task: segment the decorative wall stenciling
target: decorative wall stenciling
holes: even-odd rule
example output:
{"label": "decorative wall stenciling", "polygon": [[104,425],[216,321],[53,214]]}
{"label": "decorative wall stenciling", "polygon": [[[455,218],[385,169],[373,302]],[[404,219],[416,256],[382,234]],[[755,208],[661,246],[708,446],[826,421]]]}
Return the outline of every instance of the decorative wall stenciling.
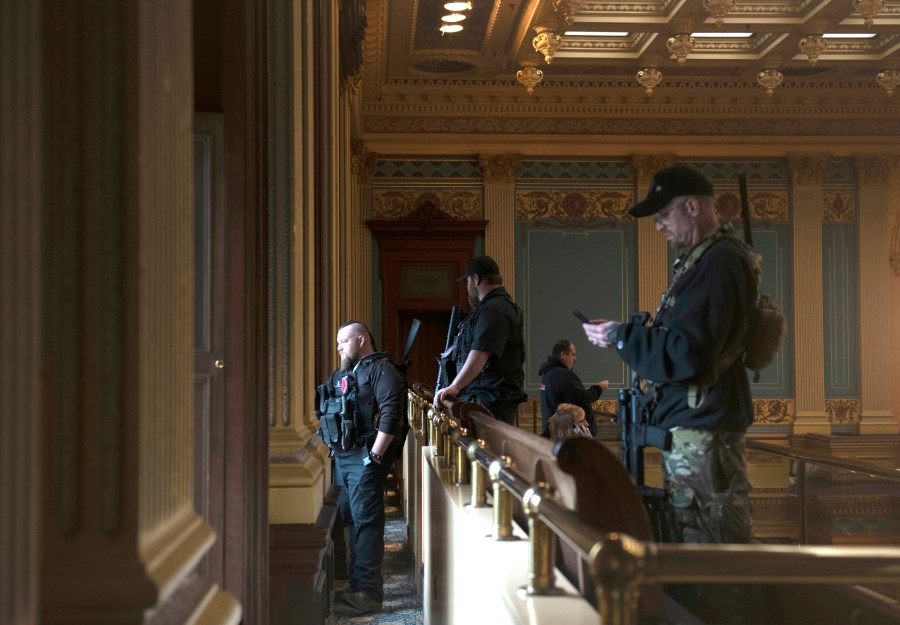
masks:
{"label": "decorative wall stenciling", "polygon": [[586,162],[564,161],[529,161],[523,163],[518,173],[519,179],[586,179],[627,180],[632,178],[631,168],[628,162]]}
{"label": "decorative wall stenciling", "polygon": [[422,208],[429,204],[442,213],[453,219],[469,219],[480,218],[483,213],[483,202],[481,190],[463,189],[432,189],[425,191],[418,189],[374,189],[374,217],[381,219],[401,219]]}
{"label": "decorative wall stenciling", "polygon": [[824,218],[826,222],[851,222],[856,221],[856,214],[855,197],[853,192],[849,190],[841,190],[837,191],[824,191],[825,214]]}
{"label": "decorative wall stenciling", "polygon": [[[750,210],[751,218],[763,221],[784,223],[788,222],[788,194],[784,192],[760,191],[762,192],[748,192],[748,202]],[[715,205],[717,214],[724,220],[738,223],[741,218],[741,200],[738,192],[729,190],[715,194]]]}
{"label": "decorative wall stenciling", "polygon": [[592,404],[592,408],[606,414],[595,414],[595,419],[596,423],[603,423],[607,424],[615,422],[613,418],[607,415],[618,415],[618,404],[617,400],[604,399],[600,399]]}
{"label": "decorative wall stenciling", "polygon": [[825,399],[825,406],[828,423],[836,424],[859,423],[861,408],[859,399]]}
{"label": "decorative wall stenciling", "polygon": [[795,405],[793,399],[782,399],[754,400],[754,421],[756,425],[790,424],[794,421],[796,414]]}
{"label": "decorative wall stenciling", "polygon": [[559,190],[536,190],[534,191],[519,191],[516,195],[516,221],[556,220],[567,226],[584,225],[596,220],[633,220],[628,211],[635,201],[632,192],[588,190],[581,191]]}
{"label": "decorative wall stenciling", "polygon": [[411,161],[389,160],[378,160],[375,166],[374,177],[379,178],[482,178],[483,174],[477,162],[473,161]]}

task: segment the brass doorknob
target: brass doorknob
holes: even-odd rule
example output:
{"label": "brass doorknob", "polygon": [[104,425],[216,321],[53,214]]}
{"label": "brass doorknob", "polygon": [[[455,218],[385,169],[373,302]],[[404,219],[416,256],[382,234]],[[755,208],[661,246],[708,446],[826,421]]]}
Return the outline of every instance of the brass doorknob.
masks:
{"label": "brass doorknob", "polygon": [[218,369],[222,369],[226,366],[224,360],[218,359],[214,361],[214,366]]}

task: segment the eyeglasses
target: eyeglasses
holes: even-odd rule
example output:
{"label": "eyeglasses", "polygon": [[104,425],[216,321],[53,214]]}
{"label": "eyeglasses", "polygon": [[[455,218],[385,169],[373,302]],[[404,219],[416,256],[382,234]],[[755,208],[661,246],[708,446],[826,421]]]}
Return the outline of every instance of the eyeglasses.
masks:
{"label": "eyeglasses", "polygon": [[657,214],[654,218],[655,224],[660,224],[664,220],[670,216],[674,211],[685,204],[691,198],[688,198],[663,212]]}

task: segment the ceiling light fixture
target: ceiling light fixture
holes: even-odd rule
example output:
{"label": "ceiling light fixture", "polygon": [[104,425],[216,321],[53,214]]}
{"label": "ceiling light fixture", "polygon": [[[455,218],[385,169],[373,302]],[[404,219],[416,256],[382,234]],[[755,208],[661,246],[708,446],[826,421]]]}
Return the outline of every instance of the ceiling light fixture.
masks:
{"label": "ceiling light fixture", "polygon": [[573,24],[576,13],[583,7],[585,0],[553,0],[554,9],[557,13],[561,13],[566,24],[570,26]]}
{"label": "ceiling light fixture", "polygon": [[527,94],[532,96],[534,87],[541,82],[544,73],[536,67],[539,61],[538,59],[526,59],[521,61],[522,69],[517,72],[516,77],[517,81],[526,87]]}
{"label": "ceiling light fixture", "polygon": [[883,88],[885,89],[888,97],[892,97],[894,89],[900,85],[900,72],[895,68],[891,68],[876,74],[876,82]]}
{"label": "ceiling light fixture", "polygon": [[471,2],[465,1],[453,1],[443,4],[445,10],[453,12],[457,12],[467,10],[471,10],[472,6]]}
{"label": "ceiling light fixture", "polygon": [[558,26],[555,21],[543,25],[535,26],[534,29],[537,35],[533,40],[533,46],[535,51],[542,55],[547,63],[550,64],[555,53],[561,45],[561,37],[556,33]]}
{"label": "ceiling light fixture", "polygon": [[805,36],[800,40],[799,45],[800,50],[807,55],[811,65],[815,65],[819,56],[827,50],[827,43],[823,36],[819,34],[811,34]]}
{"label": "ceiling light fixture", "polygon": [[734,8],[734,0],[703,0],[703,5],[705,9],[715,20],[717,28],[721,27],[724,17]]}
{"label": "ceiling light fixture", "polygon": [[683,65],[686,61],[686,57],[693,49],[695,41],[688,32],[683,32],[674,34],[667,40],[666,45],[667,49],[676,57],[678,64]]}
{"label": "ceiling light fixture", "polygon": [[865,25],[870,28],[872,24],[874,16],[878,14],[884,7],[884,0],[852,0],[852,4],[856,12],[857,12],[863,17]]}
{"label": "ceiling light fixture", "polygon": [[652,97],[653,89],[662,81],[662,73],[655,67],[646,67],[639,70],[636,74],[636,79],[641,86],[645,88],[648,97]]}
{"label": "ceiling light fixture", "polygon": [[773,95],[774,91],[783,81],[784,75],[776,68],[768,68],[761,71],[757,74],[757,80],[758,84],[765,88],[769,97]]}
{"label": "ceiling light fixture", "polygon": [[438,30],[443,34],[447,34],[459,32],[463,30],[463,26],[460,24],[443,24]]}
{"label": "ceiling light fixture", "polygon": [[451,13],[441,17],[441,21],[447,23],[455,23],[463,21],[466,19],[466,15],[459,13]]}

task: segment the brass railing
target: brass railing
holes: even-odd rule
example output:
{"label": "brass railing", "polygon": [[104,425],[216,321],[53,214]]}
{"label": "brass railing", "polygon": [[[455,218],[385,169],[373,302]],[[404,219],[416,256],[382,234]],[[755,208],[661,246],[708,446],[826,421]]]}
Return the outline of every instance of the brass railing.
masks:
{"label": "brass railing", "polygon": [[[484,442],[472,437],[460,420],[452,417],[454,402],[449,400],[439,410],[429,406],[431,396],[427,389],[419,388],[410,393],[411,420],[426,444],[432,444],[434,456],[443,456],[449,466],[455,465],[454,482],[458,484],[472,483],[472,507],[486,506],[486,475],[491,479],[493,495],[493,537],[499,541],[512,537],[513,502],[519,500],[528,518],[531,561],[526,592],[531,595],[553,594],[555,586],[555,535],[574,549],[587,564],[592,576],[598,599],[598,609],[603,625],[635,625],[638,621],[638,600],[642,585],[663,583],[779,583],[783,584],[900,582],[900,547],[867,547],[667,544],[640,541],[621,532],[604,532],[586,523],[574,512],[554,500],[546,484],[531,484],[510,465],[509,459],[486,448]],[[858,470],[858,464],[834,462],[834,467]],[[815,454],[800,454],[804,462],[821,461]],[[555,456],[565,455],[568,441],[555,448]],[[872,473],[882,478],[893,474],[879,467]],[[754,448],[768,452],[771,446],[755,443]]]}
{"label": "brass railing", "polygon": [[797,481],[797,494],[799,509],[799,519],[798,542],[803,545],[808,544],[806,464],[813,464],[835,469],[845,470],[851,473],[886,480],[900,484],[900,469],[889,468],[858,460],[848,460],[807,451],[783,447],[752,440],[746,440],[746,449],[761,452],[788,459],[797,463],[796,477]]}

